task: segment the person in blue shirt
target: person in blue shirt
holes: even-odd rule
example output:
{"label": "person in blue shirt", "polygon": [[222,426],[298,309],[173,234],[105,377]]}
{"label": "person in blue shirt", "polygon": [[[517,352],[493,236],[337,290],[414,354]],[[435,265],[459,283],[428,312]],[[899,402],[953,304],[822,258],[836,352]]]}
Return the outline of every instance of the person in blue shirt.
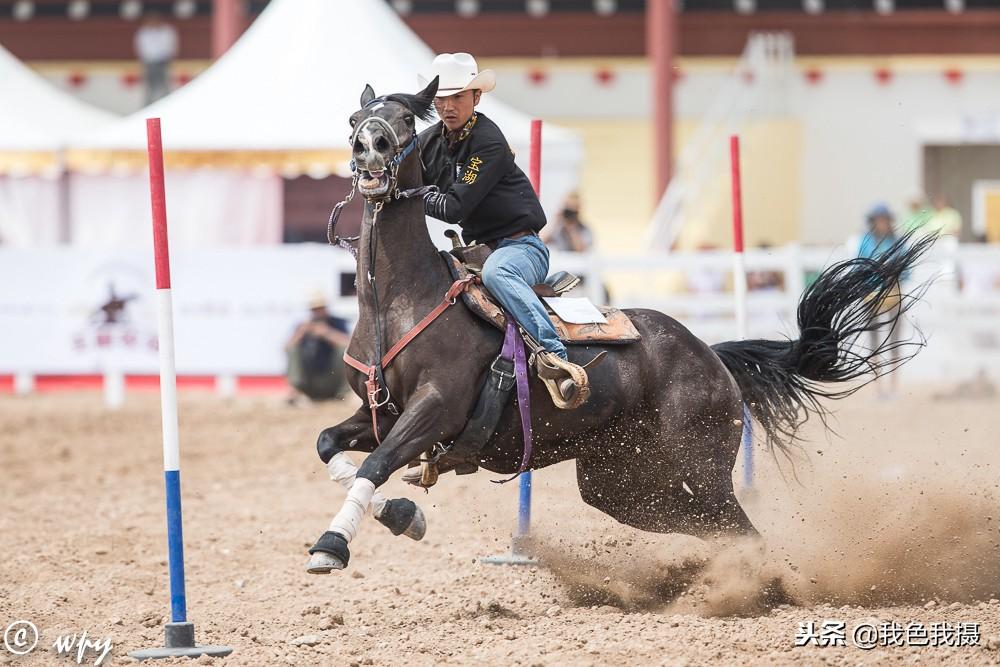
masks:
{"label": "person in blue shirt", "polygon": [[[894,216],[890,208],[883,202],[872,207],[866,215],[866,220],[868,229],[861,240],[858,252],[859,258],[874,259],[892,249],[899,239],[894,228]],[[892,343],[888,352],[892,357],[894,364],[899,360],[899,345],[902,340],[900,325],[892,316],[899,303],[899,288],[897,284],[894,289],[883,301],[874,319],[877,326],[869,331],[870,349],[875,350],[885,341]],[[897,390],[898,373],[888,373],[888,386],[883,386],[886,380],[879,379],[879,398],[887,399],[895,397]]]}
{"label": "person in blue shirt", "polygon": [[859,251],[859,257],[872,259],[890,249],[898,239],[894,227],[894,215],[887,205],[881,203],[874,206],[868,213],[866,217],[868,230],[861,240]]}

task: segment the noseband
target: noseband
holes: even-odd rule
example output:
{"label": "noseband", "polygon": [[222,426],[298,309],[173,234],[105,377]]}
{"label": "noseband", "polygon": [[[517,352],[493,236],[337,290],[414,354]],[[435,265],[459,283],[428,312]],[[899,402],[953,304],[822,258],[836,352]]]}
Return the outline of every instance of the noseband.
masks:
{"label": "noseband", "polygon": [[[397,177],[400,165],[412,152],[418,148],[417,135],[415,131],[407,145],[400,147],[399,137],[391,123],[379,116],[373,114],[361,120],[355,127],[350,137],[350,146],[354,146],[361,130],[371,123],[380,127],[392,141],[394,154],[386,166],[389,180],[386,192],[380,195],[363,195],[372,208],[376,219],[383,205],[394,200],[408,199],[439,191],[437,186],[427,186],[399,191]],[[353,176],[351,188],[345,199],[334,206],[328,222],[327,231],[328,242],[332,245],[338,245],[347,249],[357,258],[356,252],[351,243],[361,237],[342,238],[335,235],[335,228],[342,208],[352,200],[357,189],[359,174],[356,161],[352,158],[350,165]],[[385,98],[377,98],[365,105],[365,109],[376,107],[385,102]]]}
{"label": "noseband", "polygon": [[[396,176],[401,163],[417,146],[417,136],[415,132],[408,143],[400,149],[399,137],[390,123],[380,116],[370,115],[358,123],[353,132],[350,139],[350,145],[354,146],[361,130],[371,124],[378,126],[390,137],[394,148],[394,155],[387,165],[387,169],[389,173],[389,187],[384,195],[365,198],[370,202],[395,198],[399,199],[399,192],[397,188]],[[351,170],[357,178],[357,164],[353,158],[350,163]],[[367,106],[376,103],[374,101]]]}

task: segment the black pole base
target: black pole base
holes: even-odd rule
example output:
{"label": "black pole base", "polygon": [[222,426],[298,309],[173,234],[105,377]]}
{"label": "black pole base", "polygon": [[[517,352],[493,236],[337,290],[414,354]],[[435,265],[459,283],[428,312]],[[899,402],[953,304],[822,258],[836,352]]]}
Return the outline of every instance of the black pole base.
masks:
{"label": "black pole base", "polygon": [[158,659],[174,657],[197,657],[203,655],[218,657],[226,656],[234,651],[231,647],[215,645],[196,645],[194,638],[194,625],[190,622],[183,622],[179,623],[167,623],[165,627],[165,647],[146,649],[129,652],[129,656],[139,661],[150,659]]}

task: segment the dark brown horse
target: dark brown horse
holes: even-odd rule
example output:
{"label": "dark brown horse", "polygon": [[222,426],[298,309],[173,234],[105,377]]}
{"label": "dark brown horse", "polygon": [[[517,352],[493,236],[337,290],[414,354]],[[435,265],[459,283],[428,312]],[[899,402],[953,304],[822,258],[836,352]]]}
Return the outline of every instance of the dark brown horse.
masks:
{"label": "dark brown horse", "polygon": [[[590,372],[592,394],[587,404],[573,411],[556,410],[539,380],[531,379],[531,402],[535,439],[532,469],[575,458],[582,500],[623,523],[643,530],[705,535],[756,531],[735,497],[731,473],[741,441],[744,401],[764,428],[771,445],[785,450],[809,412],[824,414],[819,397],[838,398],[857,389],[857,381],[832,392],[817,383],[853,381],[881,370],[880,354],[893,343],[883,342],[879,349],[855,351],[852,342],[869,328],[883,301],[931,242],[900,244],[876,260],[853,260],[828,268],[803,295],[798,310],[799,340],[728,342],[710,348],[670,316],[651,310],[626,311],[643,338],[632,345],[604,347],[608,357]],[[319,435],[317,451],[333,477],[349,490],[344,505],[313,549],[308,571],[322,573],[347,566],[349,545],[367,508],[395,533],[418,539],[424,534],[424,516],[409,499],[387,500],[376,490],[389,476],[440,443],[447,443],[462,430],[475,403],[485,372],[501,348],[502,334],[470,312],[458,301],[405,348],[383,373],[387,397],[398,413],[378,409],[381,444],[377,443],[368,406]],[[415,117],[428,117],[437,81],[418,94],[375,97],[369,86],[351,120],[354,158],[360,193],[369,200],[363,222],[357,276],[360,317],[347,352],[367,364],[374,363],[377,327],[386,347],[393,345],[440,302],[453,281],[428,232],[421,199],[395,198],[393,192],[422,186],[419,152],[406,150],[415,135]],[[516,400],[512,399],[478,461],[483,468],[503,475],[518,470],[523,447]],[[569,346],[570,360],[580,363],[590,360],[600,348]],[[347,369],[354,391],[365,399],[365,374]],[[906,294],[892,316],[893,327],[917,298]],[[357,469],[344,451],[371,452]],[[381,202],[375,222],[373,202]]]}

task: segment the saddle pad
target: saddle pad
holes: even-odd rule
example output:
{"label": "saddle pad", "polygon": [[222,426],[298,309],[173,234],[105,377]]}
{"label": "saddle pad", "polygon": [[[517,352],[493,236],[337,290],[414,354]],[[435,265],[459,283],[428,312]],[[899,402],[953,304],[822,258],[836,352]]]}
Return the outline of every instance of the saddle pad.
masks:
{"label": "saddle pad", "polygon": [[[605,316],[606,323],[573,324],[565,322],[555,314],[549,313],[550,318],[561,340],[567,344],[589,344],[593,343],[614,344],[628,344],[640,340],[640,334],[626,314],[619,310],[608,306],[598,306],[598,310]],[[506,327],[506,317],[481,283],[477,282],[462,293],[463,302],[477,315],[503,332]],[[465,266],[449,252],[441,251],[454,280],[464,278],[469,273]]]}

